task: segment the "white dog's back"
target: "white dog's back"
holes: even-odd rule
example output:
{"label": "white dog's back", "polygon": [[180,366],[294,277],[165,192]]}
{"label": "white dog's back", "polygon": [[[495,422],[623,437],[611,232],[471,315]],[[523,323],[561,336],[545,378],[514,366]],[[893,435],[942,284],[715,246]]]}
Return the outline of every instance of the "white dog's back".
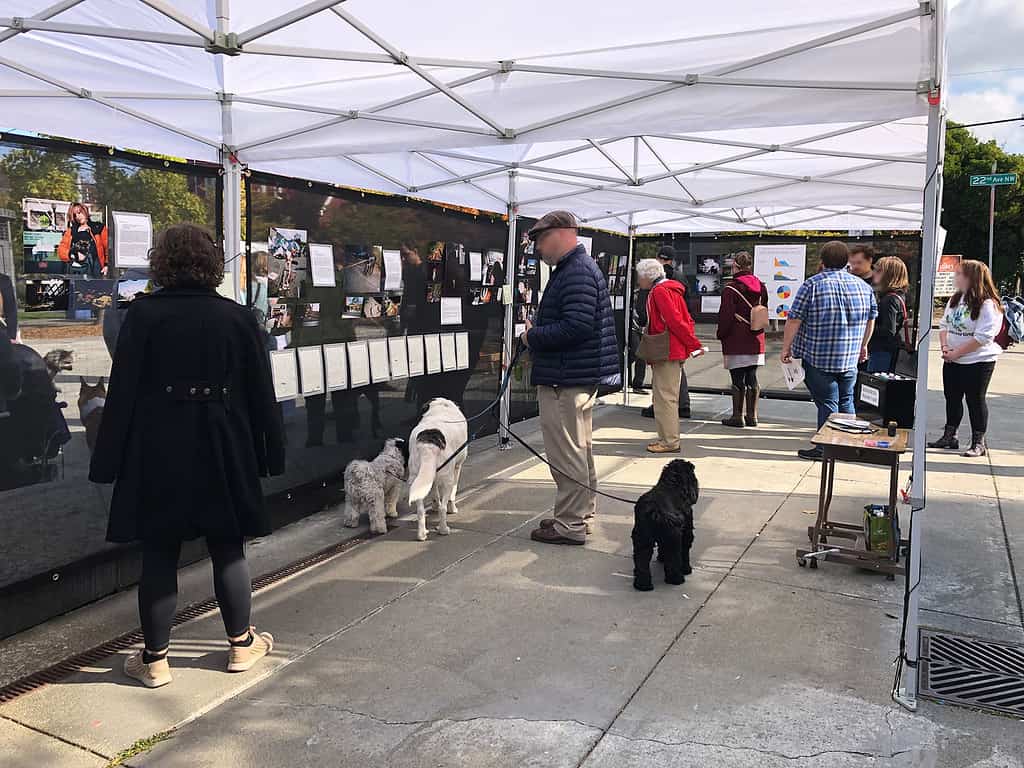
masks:
{"label": "white dog's back", "polygon": [[[456,404],[448,400],[438,398],[430,401],[420,421],[411,433],[409,440],[410,457],[409,462],[410,493],[409,498],[410,503],[421,501],[434,492],[440,479],[453,489],[457,483],[459,471],[467,453],[468,425],[465,417]],[[447,499],[441,499],[440,503],[445,504]]]}

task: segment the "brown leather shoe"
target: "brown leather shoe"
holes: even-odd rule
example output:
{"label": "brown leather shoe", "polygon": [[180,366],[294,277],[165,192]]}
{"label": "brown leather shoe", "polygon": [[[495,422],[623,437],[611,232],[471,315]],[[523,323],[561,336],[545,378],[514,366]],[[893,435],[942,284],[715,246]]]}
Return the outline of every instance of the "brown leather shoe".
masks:
{"label": "brown leather shoe", "polygon": [[[539,521],[540,528],[553,528],[555,522],[554,518],[544,518]],[[589,519],[585,523],[587,536],[593,533],[593,524]]]}
{"label": "brown leather shoe", "polygon": [[659,441],[650,443],[647,447],[647,451],[651,453],[661,454],[666,453],[680,453],[681,449],[679,443],[674,446],[668,445]]}
{"label": "brown leather shoe", "polygon": [[539,542],[552,544],[575,545],[583,545],[586,541],[573,539],[562,535],[554,527],[538,527],[531,532],[531,539]]}

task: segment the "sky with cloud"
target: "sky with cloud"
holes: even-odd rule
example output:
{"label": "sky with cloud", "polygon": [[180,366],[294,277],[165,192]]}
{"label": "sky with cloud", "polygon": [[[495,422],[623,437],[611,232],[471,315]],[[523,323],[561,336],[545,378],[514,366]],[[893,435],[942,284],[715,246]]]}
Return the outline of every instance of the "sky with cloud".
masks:
{"label": "sky with cloud", "polygon": [[[948,93],[949,118],[964,123],[1024,116],[1024,0],[951,0],[950,5],[948,39],[950,85]],[[980,126],[972,129],[982,140],[995,139],[1009,152],[1024,153],[1024,122],[990,126]]]}

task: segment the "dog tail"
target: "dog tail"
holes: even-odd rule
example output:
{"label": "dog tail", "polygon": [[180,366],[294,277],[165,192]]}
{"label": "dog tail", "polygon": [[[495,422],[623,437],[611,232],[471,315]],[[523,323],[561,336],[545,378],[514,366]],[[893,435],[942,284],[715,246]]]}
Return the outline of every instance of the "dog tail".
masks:
{"label": "dog tail", "polygon": [[428,429],[417,435],[415,445],[412,449],[417,453],[419,469],[417,473],[410,483],[409,502],[413,503],[425,499],[433,487],[441,455],[446,445],[446,441],[442,432],[435,429]]}

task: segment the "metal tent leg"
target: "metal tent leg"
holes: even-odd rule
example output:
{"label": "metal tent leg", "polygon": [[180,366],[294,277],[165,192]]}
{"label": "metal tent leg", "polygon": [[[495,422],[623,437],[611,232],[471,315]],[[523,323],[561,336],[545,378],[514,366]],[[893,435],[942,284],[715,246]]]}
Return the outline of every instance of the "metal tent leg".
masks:
{"label": "metal tent leg", "polygon": [[[508,236],[505,269],[505,281],[503,301],[512,294],[516,268],[517,222],[516,181],[517,171],[508,171]],[[502,376],[511,376],[510,366],[514,341],[514,304],[509,300],[504,306],[503,353],[502,368]],[[512,447],[506,426],[510,424],[512,385],[510,381],[502,396],[500,404],[499,450],[508,450]]]}

